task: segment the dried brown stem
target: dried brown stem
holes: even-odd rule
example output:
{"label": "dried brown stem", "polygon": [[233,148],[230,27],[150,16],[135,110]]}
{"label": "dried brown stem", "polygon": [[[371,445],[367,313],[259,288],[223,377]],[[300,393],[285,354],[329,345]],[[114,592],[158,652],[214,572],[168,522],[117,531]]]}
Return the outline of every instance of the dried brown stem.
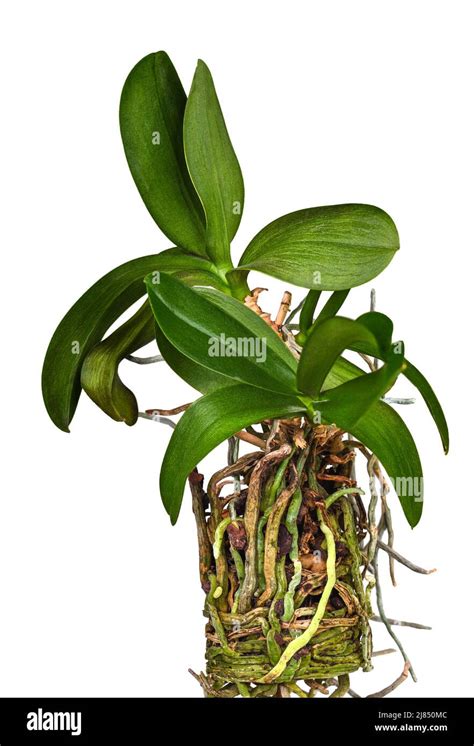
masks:
{"label": "dried brown stem", "polygon": [[278,327],[282,326],[288,313],[291,303],[292,297],[291,292],[285,291],[281,302],[279,310],[275,319],[275,322]]}
{"label": "dried brown stem", "polygon": [[275,332],[279,333],[279,329],[276,323],[272,321],[269,313],[264,312],[258,304],[258,298],[261,292],[267,290],[266,288],[262,288],[258,287],[251,291],[250,295],[247,295],[244,300],[245,305],[261,317],[263,321],[269,325]]}
{"label": "dried brown stem", "polygon": [[202,487],[203,481],[203,476],[198,473],[197,469],[194,469],[188,479],[192,497],[192,507],[196,522],[198,539],[199,567],[201,586],[205,591],[209,588],[208,573],[211,567],[212,557],[212,547],[209,539],[206,522],[203,499],[205,494]]}

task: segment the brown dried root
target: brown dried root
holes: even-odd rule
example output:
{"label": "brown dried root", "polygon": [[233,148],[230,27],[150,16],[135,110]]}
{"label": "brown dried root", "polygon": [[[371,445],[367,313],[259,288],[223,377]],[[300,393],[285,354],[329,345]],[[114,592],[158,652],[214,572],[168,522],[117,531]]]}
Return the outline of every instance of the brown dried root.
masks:
{"label": "brown dried root", "polygon": [[291,292],[285,291],[281,302],[280,307],[275,320],[275,323],[279,329],[283,325],[289,310],[291,304],[292,296]]}
{"label": "brown dried root", "polygon": [[259,296],[262,292],[267,290],[267,288],[262,288],[258,287],[251,291],[251,294],[246,296],[244,300],[244,303],[248,308],[256,313],[266,323],[277,333],[279,333],[279,329],[277,324],[272,320],[270,314],[262,310],[257,301]]}
{"label": "brown dried root", "polygon": [[281,335],[282,327],[289,310],[291,304],[292,296],[289,291],[285,291],[276,316],[275,321],[272,320],[270,314],[262,309],[258,303],[258,299],[260,294],[268,289],[265,288],[257,287],[251,291],[251,293],[245,297],[244,304],[262,318],[280,337]]}

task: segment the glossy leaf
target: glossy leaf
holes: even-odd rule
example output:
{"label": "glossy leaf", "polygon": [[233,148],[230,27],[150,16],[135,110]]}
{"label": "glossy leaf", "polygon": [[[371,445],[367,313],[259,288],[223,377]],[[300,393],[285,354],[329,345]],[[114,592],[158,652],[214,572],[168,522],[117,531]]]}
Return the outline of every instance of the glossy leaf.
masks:
{"label": "glossy leaf", "polygon": [[154,220],[169,239],[181,247],[201,256],[206,257],[205,218],[201,203],[192,183],[186,166],[183,143],[183,121],[186,102],[186,96],[174,66],[165,52],[157,52],[146,56],[132,69],[123,88],[120,105],[120,126],[125,153],[133,178],[145,204]]}
{"label": "glossy leaf", "polygon": [[264,391],[244,384],[237,385],[218,390],[199,399],[184,413],[172,435],[161,467],[160,485],[161,499],[174,525],[180,510],[186,479],[192,470],[212,449],[243,428],[268,418],[295,416],[304,410],[297,398]]}
{"label": "glossy leaf", "polygon": [[[380,401],[374,403],[351,428],[351,434],[366,446],[380,460],[391,480],[409,524],[413,527],[420,521],[423,505],[423,477],[421,464],[416,445],[411,434],[400,416],[386,403]],[[364,374],[363,370],[340,357],[331,370],[324,384],[324,390],[333,388]]]}
{"label": "glossy leaf", "polygon": [[155,330],[156,340],[161,354],[168,365],[178,376],[191,386],[202,394],[210,393],[211,391],[228,386],[235,385],[235,381],[227,376],[218,373],[197,363],[180,352],[166,337],[163,333],[158,324],[155,324]]}
{"label": "glossy leaf", "polygon": [[246,249],[239,263],[241,270],[257,270],[294,284],[318,290],[342,290],[363,284],[378,275],[390,262],[399,247],[399,237],[392,219],[382,210],[374,206],[358,204],[311,208],[291,213],[275,220],[258,233]]}
{"label": "glossy leaf", "polygon": [[343,304],[350,290],[341,290],[339,291],[334,291],[326,302],[315,320],[304,331],[302,330],[297,334],[296,339],[297,343],[303,347],[308,336],[314,327],[323,321],[336,315]]}
{"label": "glossy leaf", "polygon": [[321,290],[310,290],[307,295],[300,313],[299,322],[300,333],[306,333],[312,325],[315,310],[321,295]]}
{"label": "glossy leaf", "polygon": [[417,388],[424,400],[437,426],[442,442],[445,453],[449,452],[449,432],[447,422],[441,405],[436,395],[428,381],[418,369],[411,363],[407,361],[407,366],[404,373],[408,380]]}
{"label": "glossy leaf", "polygon": [[[445,416],[438,398],[427,380],[419,370],[410,362],[406,360],[406,365],[403,372],[407,379],[417,388],[424,400],[434,420],[440,435],[445,453],[449,451],[449,432]],[[393,327],[391,320],[383,314],[376,312],[369,312],[359,317],[358,321],[369,327],[377,336],[380,345],[371,347],[367,345],[361,346],[356,344],[349,347],[353,350],[363,352],[372,356],[385,360],[390,343]]]}
{"label": "glossy leaf", "polygon": [[321,402],[320,409],[325,420],[335,424],[347,431],[351,431],[362,416],[366,414],[372,405],[376,402],[392,387],[405,365],[403,344],[399,342],[394,345],[387,357],[387,362],[378,370],[355,378],[323,392],[320,396]]}
{"label": "glossy leaf", "polygon": [[188,270],[192,267],[208,274],[212,265],[206,260],[186,254],[180,250],[174,248],[155,255],[145,256],[120,265],[94,283],[69,310],[56,329],[46,352],[42,375],[42,387],[45,406],[53,422],[62,430],[67,432],[75,411],[81,390],[80,378],[82,364],[89,351],[101,341],[108,328],[137,300],[146,292],[143,280],[148,273],[166,271],[171,272]]}
{"label": "glossy leaf", "polygon": [[138,408],[135,396],[122,382],[118,373],[119,364],[126,357],[150,342],[154,337],[154,318],[148,300],[135,314],[103,341],[94,347],[87,355],[81,369],[81,386],[94,402],[107,414],[116,421],[122,421],[129,425],[134,425],[138,417]]}
{"label": "glossy leaf", "polygon": [[318,397],[324,382],[333,364],[344,350],[357,344],[362,348],[366,345],[377,347],[377,341],[374,335],[365,325],[344,317],[333,317],[313,326],[302,351],[298,367],[297,378],[299,390],[314,398]]}
{"label": "glossy leaf", "polygon": [[[267,342],[267,348],[270,347],[272,351],[278,358],[281,363],[292,370],[291,381],[295,380],[296,376],[297,362],[294,357],[278,335],[253,311],[239,301],[232,297],[227,297],[215,289],[208,287],[196,287],[195,290],[200,295],[223,311],[231,316],[253,335],[257,337],[264,335]],[[295,383],[291,383],[292,390],[295,390]]]}
{"label": "glossy leaf", "polygon": [[339,290],[332,293],[316,318],[314,324],[319,323],[336,315],[347,297],[349,290]]}
{"label": "glossy leaf", "polygon": [[153,282],[153,277],[147,277],[146,281],[151,305],[157,322],[165,335],[179,351],[196,362],[234,380],[248,383],[254,386],[284,393],[296,391],[295,360],[278,336],[259,317],[236,300],[210,290],[197,291],[187,287],[177,280],[163,273],[158,284]]}
{"label": "glossy leaf", "polygon": [[361,351],[378,358],[383,351],[387,352],[390,348],[393,332],[393,323],[389,317],[377,311],[371,311],[361,315],[357,318],[357,322],[361,323],[372,331],[377,341],[377,346],[370,352],[366,349]]}
{"label": "glossy leaf", "polygon": [[184,146],[187,164],[192,181],[204,208],[207,228],[206,232],[207,250],[210,257],[219,266],[228,269],[232,266],[230,259],[230,244],[240,223],[244,200],[244,185],[240,167],[229,137],[210,72],[204,62],[200,60],[196,69],[184,116]]}
{"label": "glossy leaf", "polygon": [[228,285],[214,272],[209,270],[203,270],[199,268],[194,269],[190,267],[189,269],[182,269],[171,273],[174,275],[172,276],[178,279],[187,286],[211,287],[216,289],[227,296],[230,292]]}

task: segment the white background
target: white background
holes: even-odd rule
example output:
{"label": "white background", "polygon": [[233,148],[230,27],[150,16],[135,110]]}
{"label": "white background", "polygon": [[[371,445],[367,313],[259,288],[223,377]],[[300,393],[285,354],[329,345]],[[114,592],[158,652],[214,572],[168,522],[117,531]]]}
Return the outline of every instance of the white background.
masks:
{"label": "white background", "polygon": [[[176,528],[171,527],[159,500],[158,472],[170,430],[142,419],[133,429],[114,423],[83,395],[69,436],[54,428],[43,408],[40,392],[41,361],[55,325],[75,299],[101,275],[127,259],[169,247],[146,211],[130,176],[120,142],[117,111],[121,87],[131,67],[149,51],[168,50],[188,90],[198,56],[210,66],[246,183],[246,206],[234,249],[236,260],[252,236],[271,219],[298,208],[351,201],[373,203],[389,211],[399,227],[402,249],[376,283],[379,309],[396,319],[396,336],[405,339],[407,355],[428,375],[446,410],[452,433],[452,453],[445,460],[436,431],[422,402],[403,413],[418,442],[426,473],[424,518],[414,532],[406,527],[395,497],[392,502],[400,551],[438,572],[425,578],[399,568],[397,589],[386,588],[387,613],[434,626],[432,632],[400,630],[418,674],[419,684],[408,682],[397,692],[400,696],[473,695],[470,669],[472,597],[471,387],[470,382],[473,207],[472,23],[470,2],[315,2],[145,2],[18,2],[2,11],[1,171],[3,186],[1,393],[2,448],[0,546],[0,695],[134,696],[201,695],[186,669],[203,667],[203,599],[197,575],[197,551],[189,495]],[[141,368],[125,362],[121,375],[137,392],[141,408],[177,406],[196,395],[161,366]],[[375,660],[375,672],[354,676],[353,686],[364,695],[387,684],[401,672],[401,660],[395,655]],[[355,315],[368,307],[369,286],[352,291],[343,311]],[[270,288],[265,307],[275,312],[284,284],[265,279]],[[224,462],[224,447],[202,464],[208,476]],[[376,647],[388,647],[389,639],[377,628]],[[409,383],[399,382],[397,393],[411,395]]]}

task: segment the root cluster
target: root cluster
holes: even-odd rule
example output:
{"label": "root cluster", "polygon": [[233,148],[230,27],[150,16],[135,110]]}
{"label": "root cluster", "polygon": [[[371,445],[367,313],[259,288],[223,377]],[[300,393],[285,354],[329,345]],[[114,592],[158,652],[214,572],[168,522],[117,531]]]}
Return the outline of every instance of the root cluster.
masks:
{"label": "root cluster", "polygon": [[[371,669],[370,591],[375,582],[367,569],[370,552],[360,550],[367,536],[371,552],[375,536],[354,478],[355,449],[340,430],[331,426],[310,426],[299,420],[264,423],[262,437],[267,448],[231,459],[231,463],[212,476],[205,492],[202,477],[195,471],[190,478],[198,534],[201,584],[206,593],[206,673],[197,676],[207,696],[286,696],[290,693],[313,697],[318,690],[329,694],[328,685],[336,678],[336,688],[330,696],[342,696],[349,690],[349,672]],[[224,495],[229,482],[233,486],[230,494]]]}

